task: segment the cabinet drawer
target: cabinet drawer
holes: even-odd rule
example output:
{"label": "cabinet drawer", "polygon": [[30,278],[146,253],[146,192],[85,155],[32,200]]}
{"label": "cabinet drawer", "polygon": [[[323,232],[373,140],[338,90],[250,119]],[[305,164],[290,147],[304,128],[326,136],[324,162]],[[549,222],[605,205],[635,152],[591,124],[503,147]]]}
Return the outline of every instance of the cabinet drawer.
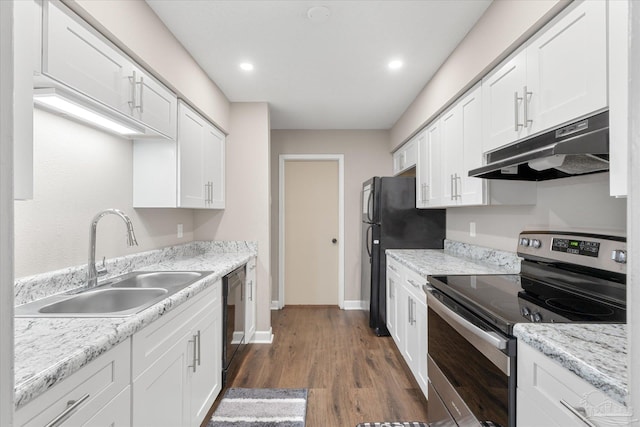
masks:
{"label": "cabinet drawer", "polygon": [[[543,425],[563,427],[578,426],[582,427],[586,424],[566,406],[569,406],[580,412],[591,422],[596,425],[600,425],[599,420],[603,421],[601,425],[611,425],[612,420],[624,424],[628,412],[627,408],[619,404],[596,388],[548,357],[526,344],[519,342],[518,347],[518,426],[522,427]],[[536,412],[535,408],[540,408],[547,418],[545,422],[539,417],[530,417]]]}
{"label": "cabinet drawer", "polygon": [[405,276],[405,285],[407,292],[411,295],[417,300],[422,302],[426,302],[426,295],[424,291],[422,286],[427,283],[426,279],[417,273],[412,270],[406,269]]}
{"label": "cabinet drawer", "polygon": [[221,282],[219,279],[215,284],[193,299],[193,301],[187,302],[135,334],[132,338],[132,376],[134,380],[156,360],[168,350],[189,331],[191,319],[204,309],[214,304],[221,304]]}
{"label": "cabinet drawer", "polygon": [[16,412],[15,421],[17,426],[41,427],[51,422],[66,411],[72,402],[79,402],[76,410],[71,411],[66,423],[58,425],[83,425],[94,416],[117,395],[129,385],[130,379],[130,361],[131,341],[127,339],[57,385]]}

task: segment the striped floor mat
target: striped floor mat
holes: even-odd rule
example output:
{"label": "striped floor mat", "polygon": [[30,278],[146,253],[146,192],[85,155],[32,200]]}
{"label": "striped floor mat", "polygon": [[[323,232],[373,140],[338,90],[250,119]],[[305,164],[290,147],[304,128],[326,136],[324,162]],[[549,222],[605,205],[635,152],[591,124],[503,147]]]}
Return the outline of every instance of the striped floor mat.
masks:
{"label": "striped floor mat", "polygon": [[418,422],[378,422],[374,423],[360,423],[355,427],[428,427],[428,423]]}
{"label": "striped floor mat", "polygon": [[307,389],[259,389],[229,388],[206,427],[305,427],[307,395]]}

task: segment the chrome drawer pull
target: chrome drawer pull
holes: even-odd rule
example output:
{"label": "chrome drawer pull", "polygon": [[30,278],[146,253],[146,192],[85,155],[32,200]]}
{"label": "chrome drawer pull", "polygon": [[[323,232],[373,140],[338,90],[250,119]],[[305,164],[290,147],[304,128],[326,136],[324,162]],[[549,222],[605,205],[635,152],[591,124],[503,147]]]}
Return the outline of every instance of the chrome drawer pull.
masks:
{"label": "chrome drawer pull", "polygon": [[69,400],[67,403],[67,408],[60,414],[54,419],[52,421],[45,425],[45,427],[56,427],[62,424],[66,420],[77,410],[80,405],[90,397],[90,394],[87,394],[77,400]]}
{"label": "chrome drawer pull", "polygon": [[578,408],[574,407],[567,402],[563,399],[562,400],[561,398],[560,403],[574,415],[579,419],[586,425],[590,427],[597,427],[596,425],[589,421],[586,417],[586,411],[584,408],[580,407]]}
{"label": "chrome drawer pull", "polygon": [[412,280],[411,279],[407,279],[407,282],[411,284],[413,286],[417,288],[419,288],[419,285],[417,284]]}

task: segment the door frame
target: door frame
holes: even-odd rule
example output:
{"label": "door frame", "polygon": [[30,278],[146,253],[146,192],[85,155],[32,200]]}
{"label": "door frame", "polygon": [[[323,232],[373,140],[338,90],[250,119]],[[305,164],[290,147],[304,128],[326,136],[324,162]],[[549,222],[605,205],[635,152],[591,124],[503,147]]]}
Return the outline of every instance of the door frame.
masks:
{"label": "door frame", "polygon": [[279,156],[279,211],[278,215],[279,226],[278,273],[278,309],[284,308],[285,284],[285,191],[284,185],[285,171],[285,161],[338,161],[338,302],[340,309],[344,309],[344,154],[283,154]]}

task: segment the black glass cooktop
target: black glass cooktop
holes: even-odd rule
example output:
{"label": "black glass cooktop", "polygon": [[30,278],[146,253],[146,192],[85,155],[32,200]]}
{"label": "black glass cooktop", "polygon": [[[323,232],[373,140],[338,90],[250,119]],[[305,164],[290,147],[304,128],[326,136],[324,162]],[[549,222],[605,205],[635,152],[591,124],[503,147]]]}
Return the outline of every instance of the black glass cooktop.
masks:
{"label": "black glass cooktop", "polygon": [[555,323],[586,323],[590,322],[601,323],[626,323],[625,303],[604,297],[600,298],[583,293],[574,292],[519,275],[448,275],[448,276],[430,276],[430,285],[504,332],[511,335],[514,324],[526,322]]}

